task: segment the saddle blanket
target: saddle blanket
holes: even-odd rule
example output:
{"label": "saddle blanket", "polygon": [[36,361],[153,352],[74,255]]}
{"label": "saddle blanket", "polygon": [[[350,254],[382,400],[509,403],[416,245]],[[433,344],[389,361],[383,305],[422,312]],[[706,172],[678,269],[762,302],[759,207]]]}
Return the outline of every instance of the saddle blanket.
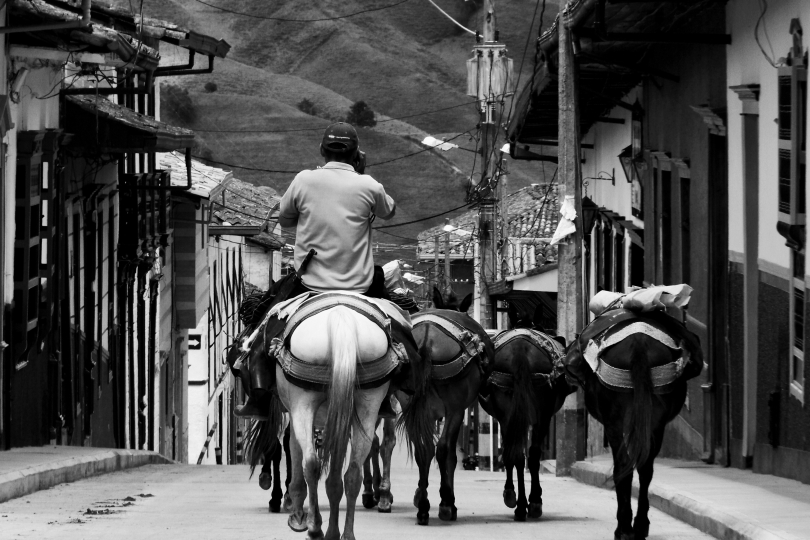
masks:
{"label": "saddle blanket", "polygon": [[689,302],[692,289],[689,285],[681,284],[669,286],[656,286],[634,290],[628,293],[620,293],[608,291],[601,291],[592,298],[589,304],[589,309],[594,315],[598,316],[611,309],[627,309],[633,311],[647,312],[652,311],[664,311],[675,313],[685,308]]}

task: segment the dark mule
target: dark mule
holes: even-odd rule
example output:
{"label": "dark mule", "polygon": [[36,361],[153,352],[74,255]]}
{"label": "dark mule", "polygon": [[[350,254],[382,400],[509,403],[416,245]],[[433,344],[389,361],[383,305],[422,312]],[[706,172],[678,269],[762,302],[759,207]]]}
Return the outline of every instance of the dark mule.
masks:
{"label": "dark mule", "polygon": [[[457,462],[456,447],[464,416],[468,408],[476,403],[481,386],[487,375],[494,351],[491,341],[482,327],[465,313],[472,301],[472,294],[465,297],[459,305],[453,296],[446,303],[439,291],[434,289],[434,308],[414,315],[414,337],[419,348],[419,354],[431,367],[431,391],[428,397],[428,402],[434,421],[444,420],[443,430],[435,447],[435,454],[441,476],[439,518],[446,521],[454,521],[457,516],[454,491],[454,474]],[[413,504],[418,508],[417,521],[420,525],[428,525],[430,505],[427,492],[429,468],[434,455],[434,449],[432,445],[426,453],[415,453],[420,477]],[[461,329],[464,337],[461,341],[450,335],[439,323],[429,321],[434,317],[442,318]],[[456,373],[454,367],[463,364],[463,369]]]}
{"label": "dark mule", "polygon": [[[610,387],[595,373],[589,372],[583,381],[577,376],[585,391],[585,401],[588,412],[604,425],[606,434],[614,459],[614,480],[617,499],[617,527],[614,533],[614,540],[641,540],[647,538],[650,524],[648,516],[649,505],[648,490],[653,474],[653,461],[660,451],[666,425],[678,415],[684,405],[687,387],[686,380],[700,373],[702,366],[702,356],[696,336],[690,345],[685,343],[691,334],[684,330],[673,330],[672,326],[656,325],[681,344],[686,372],[671,382],[661,387],[654,387],[651,369],[675,362],[681,355],[681,351],[667,347],[658,340],[643,333],[634,333],[602,352],[601,359],[606,365],[625,370],[629,375],[633,388]],[[633,469],[639,471],[639,492],[637,512],[634,523],[631,502]],[[567,352],[566,371],[571,374],[571,360],[583,346],[574,342]]]}
{"label": "dark mule", "polygon": [[[515,521],[525,521],[526,517],[539,518],[542,514],[542,491],[539,478],[542,445],[548,434],[550,420],[562,406],[566,396],[575,390],[566,381],[560,369],[564,343],[563,338],[555,338],[535,329],[523,327],[502,332],[495,339],[495,355],[492,371],[479,401],[484,409],[496,419],[503,428],[503,460],[507,476],[503,494],[504,502],[508,508],[515,508]],[[527,456],[531,479],[531,491],[527,502],[524,482],[524,465]],[[517,473],[518,492],[516,496],[513,481],[513,469]],[[524,326],[520,320],[516,325]]]}
{"label": "dark mule", "polygon": [[[262,489],[269,490],[272,486],[271,498],[269,502],[269,510],[273,513],[280,513],[283,498],[286,508],[289,504],[289,494],[288,490],[291,479],[291,469],[290,448],[289,444],[290,438],[290,429],[288,425],[284,431],[283,440],[283,445],[274,445],[264,454],[263,464],[259,478],[259,484]],[[282,451],[286,458],[286,476],[284,484],[284,493],[281,489],[281,482],[280,465],[282,457]]]}

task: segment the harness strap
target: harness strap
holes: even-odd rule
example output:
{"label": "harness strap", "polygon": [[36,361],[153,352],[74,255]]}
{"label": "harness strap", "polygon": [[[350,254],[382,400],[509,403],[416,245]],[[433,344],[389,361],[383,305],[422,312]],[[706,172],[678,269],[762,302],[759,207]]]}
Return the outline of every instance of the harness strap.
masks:
{"label": "harness strap", "polygon": [[[633,389],[631,371],[613,367],[606,363],[600,357],[596,372],[602,383],[610,387],[622,389]],[[666,386],[678,379],[683,372],[685,366],[688,360],[683,356],[677,360],[663,365],[651,368],[651,377],[654,389]]]}
{"label": "harness strap", "polygon": [[552,357],[552,362],[555,364],[563,358],[564,354],[564,350],[561,344],[544,333],[535,330],[522,328],[504,331],[498,334],[494,340],[494,344],[496,351],[512,341],[519,338],[524,338],[534,343],[535,345],[549,353]]}
{"label": "harness strap", "polygon": [[485,346],[479,336],[464,328],[455,322],[435,313],[421,313],[412,317],[414,328],[419,325],[428,324],[437,327],[460,345],[460,352],[452,361],[442,364],[433,364],[431,376],[434,379],[442,380],[451,378],[461,373],[471,360],[482,353]]}
{"label": "harness strap", "polygon": [[[488,378],[488,383],[507,390],[510,390],[514,388],[514,378],[511,374],[497,371],[493,371]],[[556,378],[555,372],[546,374],[544,373],[531,373],[532,385],[537,387],[551,384]]]}

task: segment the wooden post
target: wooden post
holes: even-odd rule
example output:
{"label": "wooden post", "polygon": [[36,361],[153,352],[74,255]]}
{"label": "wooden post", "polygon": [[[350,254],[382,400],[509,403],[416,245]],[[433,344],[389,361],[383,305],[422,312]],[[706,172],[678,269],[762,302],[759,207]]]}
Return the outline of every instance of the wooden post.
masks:
{"label": "wooden post", "polygon": [[501,173],[498,186],[500,206],[501,224],[501,241],[500,252],[501,256],[499,269],[500,279],[505,279],[508,274],[508,267],[507,262],[509,243],[509,222],[508,207],[506,199],[508,192],[507,188],[508,184],[508,163],[506,159],[502,157],[501,162]]}
{"label": "wooden post", "polygon": [[[582,253],[583,227],[581,201],[580,137],[576,70],[571,37],[568,4],[561,4],[559,31],[558,102],[559,110],[558,133],[558,177],[563,184],[564,197],[573,203],[577,212],[575,233],[559,246],[558,319],[558,333],[570,343],[583,326]],[[566,398],[562,409],[557,416],[557,447],[556,476],[569,476],[575,460],[585,458],[585,418],[582,404],[582,389]]]}
{"label": "wooden post", "polygon": [[448,296],[451,291],[451,279],[450,256],[450,231],[445,232],[444,242],[445,260],[444,258],[445,291]]}

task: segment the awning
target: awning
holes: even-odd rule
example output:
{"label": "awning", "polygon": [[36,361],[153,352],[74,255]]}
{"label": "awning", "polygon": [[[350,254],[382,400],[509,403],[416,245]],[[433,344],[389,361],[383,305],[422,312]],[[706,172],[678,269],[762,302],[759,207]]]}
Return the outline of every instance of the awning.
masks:
{"label": "awning", "polygon": [[116,104],[110,100],[100,96],[84,95],[65,96],[65,131],[75,134],[69,146],[73,150],[104,153],[149,152],[165,152],[192,147],[194,142],[194,131],[170,125]]}
{"label": "awning", "polygon": [[[724,2],[686,2],[608,3],[604,0],[583,0],[572,4],[568,15],[579,45],[577,61],[581,131],[583,135],[615,107],[633,108],[621,99],[647,75],[677,81],[678,77],[645,63],[644,58],[651,47],[663,43],[727,43],[729,39],[722,28],[712,28],[712,21],[724,19],[713,17],[699,17],[712,9],[723,9]],[[558,60],[558,15],[556,23],[540,37],[539,44],[541,51],[533,78],[524,86],[517,98],[516,112],[508,127],[508,138],[513,143],[511,151],[514,159],[540,159],[528,146],[556,145],[558,134],[558,93],[557,82]]]}
{"label": "awning", "polygon": [[[113,52],[123,60],[135,67],[150,71],[157,67],[160,56],[157,51],[136,38],[118,31],[93,18],[91,27],[48,31],[43,32],[15,34],[14,41],[29,45],[59,46],[68,43],[82,43],[86,52]],[[72,5],[62,0],[10,0],[9,5],[9,27],[20,27],[53,23],[78,21],[81,17],[81,8],[77,5]]]}

